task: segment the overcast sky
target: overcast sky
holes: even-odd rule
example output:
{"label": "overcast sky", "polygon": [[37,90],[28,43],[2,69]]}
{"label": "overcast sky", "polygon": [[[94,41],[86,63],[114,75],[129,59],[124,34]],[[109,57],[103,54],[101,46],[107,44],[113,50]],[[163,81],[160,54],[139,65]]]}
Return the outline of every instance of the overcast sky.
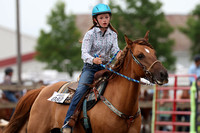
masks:
{"label": "overcast sky", "polygon": [[[20,2],[20,22],[21,30],[22,34],[27,34],[36,37],[40,34],[39,33],[40,29],[45,29],[47,28],[46,21],[46,17],[50,12],[50,11],[54,6],[57,0],[19,0]],[[0,26],[3,27],[13,30],[16,30],[16,0],[0,0]],[[163,4],[162,9],[165,13],[166,14],[187,14],[191,12],[200,1],[198,0],[160,0]],[[91,13],[91,11],[94,5],[96,5],[99,0],[63,0],[66,4],[67,13],[80,14],[87,13]],[[106,3],[107,3],[107,0],[101,0]]]}

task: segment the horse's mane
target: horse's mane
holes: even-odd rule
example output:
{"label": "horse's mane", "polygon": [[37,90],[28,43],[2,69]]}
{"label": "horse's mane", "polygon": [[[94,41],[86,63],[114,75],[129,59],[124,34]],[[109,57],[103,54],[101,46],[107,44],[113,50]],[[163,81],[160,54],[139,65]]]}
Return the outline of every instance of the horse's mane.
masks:
{"label": "horse's mane", "polygon": [[122,67],[122,65],[127,54],[129,49],[127,45],[123,50],[123,53],[122,51],[121,55],[115,63],[113,67],[112,68],[113,70],[118,72]]}
{"label": "horse's mane", "polygon": [[[122,65],[124,62],[126,56],[129,50],[128,45],[123,49],[123,51],[121,55],[114,65],[112,69],[115,71],[119,72],[119,71],[122,67],[124,65]],[[152,49],[153,49],[152,45],[146,40],[143,38],[142,39],[138,39],[134,41],[133,40],[133,44],[145,45],[151,48]]]}

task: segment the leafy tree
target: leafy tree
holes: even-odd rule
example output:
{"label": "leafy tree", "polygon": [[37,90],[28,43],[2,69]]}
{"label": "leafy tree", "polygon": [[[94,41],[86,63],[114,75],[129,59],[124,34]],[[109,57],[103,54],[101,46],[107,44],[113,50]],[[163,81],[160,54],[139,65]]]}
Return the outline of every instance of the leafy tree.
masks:
{"label": "leafy tree", "polygon": [[165,67],[171,70],[174,70],[175,68],[174,66],[176,59],[172,54],[172,49],[174,42],[174,41],[169,39],[168,37],[171,32],[173,32],[173,29],[166,20],[164,14],[160,9],[162,5],[159,1],[153,2],[149,0],[121,0],[125,3],[125,7],[122,7],[114,2],[114,0],[110,0],[110,6],[112,10],[113,13],[112,18],[112,25],[116,28],[119,33],[118,35],[119,39],[120,47],[122,48],[125,41],[124,40],[124,34],[125,34],[130,37],[136,37],[133,39],[137,39],[142,37],[145,35],[146,31],[150,30],[150,34],[149,41],[153,46],[157,53],[158,58],[162,61]]}
{"label": "leafy tree", "polygon": [[180,30],[184,33],[191,39],[192,43],[191,49],[190,47],[192,57],[193,57],[197,54],[200,54],[200,29],[199,31],[200,27],[200,4],[198,4],[192,12],[191,16],[188,18],[187,23],[187,27],[180,27]]}
{"label": "leafy tree", "polygon": [[51,10],[51,14],[50,14],[47,19],[47,23],[50,27],[50,31],[49,32],[42,30],[40,31],[40,35],[38,39],[38,43],[36,47],[37,54],[36,59],[42,62],[46,62],[48,64],[46,68],[54,69],[60,71],[67,71],[72,77],[73,71],[80,70],[81,66],[82,68],[80,53],[81,55],[80,44],[78,41],[79,37],[80,39],[81,34],[78,30],[75,25],[75,16],[73,15],[68,15],[68,17],[65,13],[65,6],[64,2],[60,1],[58,1],[55,6],[56,7]]}

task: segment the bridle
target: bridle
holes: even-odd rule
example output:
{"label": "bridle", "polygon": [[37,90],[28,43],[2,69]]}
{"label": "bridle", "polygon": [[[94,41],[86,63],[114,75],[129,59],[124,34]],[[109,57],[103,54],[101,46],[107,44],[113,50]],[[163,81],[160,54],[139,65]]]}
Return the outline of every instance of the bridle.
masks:
{"label": "bridle", "polygon": [[162,63],[158,60],[154,61],[148,68],[138,61],[138,59],[134,56],[132,51],[130,50],[132,49],[129,49],[131,54],[132,58],[136,63],[137,64],[141,67],[145,74],[146,79],[153,83],[154,82],[153,77],[153,75],[150,71],[153,66],[157,63]]}

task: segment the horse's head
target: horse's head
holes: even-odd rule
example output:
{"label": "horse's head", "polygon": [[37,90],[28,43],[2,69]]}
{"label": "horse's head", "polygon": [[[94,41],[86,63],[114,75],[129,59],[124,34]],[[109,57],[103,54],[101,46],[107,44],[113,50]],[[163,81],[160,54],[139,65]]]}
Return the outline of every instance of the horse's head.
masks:
{"label": "horse's head", "polygon": [[129,61],[126,63],[132,63],[129,65],[133,66],[131,67],[132,71],[134,68],[134,72],[137,76],[146,78],[147,79],[151,82],[154,83],[161,85],[162,85],[168,82],[168,75],[167,71],[160,61],[158,59],[157,61],[156,53],[152,46],[148,41],[148,36],[149,32],[148,30],[144,38],[135,40],[135,41],[130,40],[126,35],[125,38],[127,45],[126,47],[127,55],[126,55]]}

